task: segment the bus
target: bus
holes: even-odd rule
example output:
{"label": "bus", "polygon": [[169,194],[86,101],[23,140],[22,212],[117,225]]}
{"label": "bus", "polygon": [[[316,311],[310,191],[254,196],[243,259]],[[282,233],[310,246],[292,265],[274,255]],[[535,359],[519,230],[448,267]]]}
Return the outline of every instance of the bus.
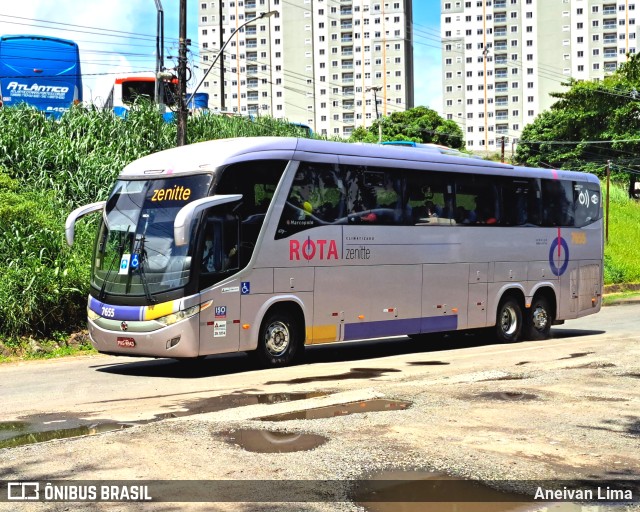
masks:
{"label": "bus", "polygon": [[598,312],[602,306],[603,270],[603,222],[600,185],[595,175],[570,171],[527,168],[441,153],[438,149],[336,142],[299,138],[257,137],[208,141],[162,151],[130,163],[121,172],[107,200],[83,206],[70,213],[65,226],[67,244],[73,244],[76,219],[93,211],[102,213],[95,244],[87,309],[90,338],[98,352],[131,356],[194,358],[219,353],[250,352],[266,367],[292,364],[308,345],[403,336],[425,341],[435,333],[488,328],[499,342],[547,339],[552,325]]}
{"label": "bus", "polygon": [[[156,101],[156,79],[152,76],[129,76],[116,78],[107,99],[102,107],[106,109],[111,110],[117,115],[125,118],[131,106],[138,98],[145,98],[154,102]],[[163,82],[163,89],[162,106],[173,107],[178,102],[178,83],[177,78]]]}
{"label": "bus", "polygon": [[0,37],[0,91],[3,105],[7,107],[23,103],[33,106],[47,115],[57,119],[74,104],[83,101],[83,90],[78,45],[72,41],[53,37],[33,35],[5,35]]}

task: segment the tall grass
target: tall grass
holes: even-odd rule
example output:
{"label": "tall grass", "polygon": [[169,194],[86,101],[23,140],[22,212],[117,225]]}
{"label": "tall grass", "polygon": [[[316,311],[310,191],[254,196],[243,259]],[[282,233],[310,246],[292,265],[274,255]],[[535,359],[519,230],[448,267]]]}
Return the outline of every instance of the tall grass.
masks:
{"label": "tall grass", "polygon": [[[640,283],[640,202],[629,198],[626,187],[615,183],[610,189],[610,193],[608,241],[605,245],[605,265],[604,278],[605,284]],[[604,195],[605,185],[603,185],[603,197]]]}

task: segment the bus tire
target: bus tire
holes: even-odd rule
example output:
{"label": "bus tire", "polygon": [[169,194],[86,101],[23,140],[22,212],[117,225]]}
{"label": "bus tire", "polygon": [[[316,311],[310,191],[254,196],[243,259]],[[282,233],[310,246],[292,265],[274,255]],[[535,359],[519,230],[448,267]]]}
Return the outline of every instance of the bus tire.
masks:
{"label": "bus tire", "polygon": [[514,297],[509,296],[501,300],[497,311],[496,320],[496,335],[499,342],[504,343],[510,343],[518,341],[522,330],[522,325],[523,319],[522,308],[520,304]]}
{"label": "bus tire", "polygon": [[264,367],[277,367],[286,366],[292,363],[298,354],[301,346],[301,332],[300,327],[290,313],[284,310],[275,310],[267,315],[262,322],[259,334],[258,344],[255,354],[260,365]]}
{"label": "bus tire", "polygon": [[545,297],[541,296],[534,299],[526,315],[526,332],[525,330],[526,339],[531,340],[544,340],[550,338],[550,331],[553,318],[552,312],[550,308],[549,303]]}

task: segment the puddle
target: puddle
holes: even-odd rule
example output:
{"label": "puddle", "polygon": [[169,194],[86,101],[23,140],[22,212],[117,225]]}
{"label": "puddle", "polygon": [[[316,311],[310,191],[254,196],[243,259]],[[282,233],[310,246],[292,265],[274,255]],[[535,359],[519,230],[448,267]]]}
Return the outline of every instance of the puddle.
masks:
{"label": "puddle", "polygon": [[583,397],[587,400],[592,401],[614,402],[628,402],[631,400],[623,398],[608,397],[588,396]]}
{"label": "puddle", "polygon": [[505,401],[519,401],[534,400],[539,399],[537,395],[533,394],[518,392],[484,392],[486,393],[481,393],[475,396],[483,398]]}
{"label": "puddle", "polygon": [[565,360],[575,358],[582,357],[596,353],[594,352],[582,352],[580,353],[573,353],[566,357],[559,358],[558,360]]}
{"label": "puddle", "polygon": [[437,361],[419,361],[417,362],[410,362],[409,365],[418,366],[443,365],[447,365],[451,364],[449,362]]}
{"label": "puddle", "polygon": [[50,430],[39,432],[31,432],[25,433],[6,439],[0,440],[0,448],[10,448],[52,440],[83,436],[118,430],[133,426],[133,423],[101,423],[73,428]]}
{"label": "puddle", "polygon": [[347,373],[332,375],[313,377],[299,378],[283,381],[270,381],[266,383],[267,385],[276,384],[295,384],[316,382],[325,381],[348,380],[355,379],[368,379],[380,377],[387,373],[394,372],[399,372],[402,370],[386,368],[353,368]]}
{"label": "puddle", "polygon": [[[412,472],[389,471],[380,473],[367,480],[359,480],[352,499],[368,512],[513,512],[527,512],[541,509],[541,504],[545,509],[560,512],[580,512],[582,508],[581,504],[567,503],[531,503],[531,497],[522,494],[502,492],[480,482],[455,478],[442,474],[416,471]],[[452,502],[452,497],[458,500]]]}
{"label": "puddle", "polygon": [[261,453],[285,453],[301,451],[308,451],[318,447],[327,442],[327,438],[319,435],[272,431],[268,431],[255,429],[239,429],[241,430],[222,432],[229,443],[238,445],[247,451]]}
{"label": "puddle", "polygon": [[380,399],[372,399],[370,400],[317,408],[301,411],[297,411],[258,418],[264,421],[283,421],[301,419],[319,419],[363,413],[400,410],[410,407],[411,402]]}
{"label": "puddle", "polygon": [[529,378],[529,377],[521,375],[505,375],[505,376],[488,379],[481,380],[480,382],[497,381],[519,380],[523,380]]}
{"label": "puddle", "polygon": [[[58,439],[69,438],[91,435],[127,428],[136,425],[142,425],[162,420],[219,411],[244,406],[258,404],[273,404],[326,396],[327,392],[316,392],[274,393],[253,394],[240,393],[188,400],[173,406],[182,408],[186,410],[163,413],[155,415],[154,419],[128,422],[119,422],[112,420],[84,420],[71,414],[58,413],[29,417],[30,421],[0,422],[0,448],[10,448]],[[65,428],[52,428],[52,423],[65,424]]]}

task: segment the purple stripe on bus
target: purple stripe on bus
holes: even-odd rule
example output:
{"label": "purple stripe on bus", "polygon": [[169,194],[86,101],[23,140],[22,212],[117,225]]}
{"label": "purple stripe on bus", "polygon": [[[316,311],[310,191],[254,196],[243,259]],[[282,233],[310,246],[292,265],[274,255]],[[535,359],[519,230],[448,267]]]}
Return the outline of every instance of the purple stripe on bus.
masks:
{"label": "purple stripe on bus", "polygon": [[138,321],[142,320],[144,306],[123,306],[106,304],[90,296],[89,308],[95,313],[106,319],[119,320]]}
{"label": "purple stripe on bus", "polygon": [[457,329],[457,315],[435,317],[391,320],[345,324],[345,333],[344,340],[350,340],[411,334],[417,334],[421,332],[434,332],[454,330]]}

